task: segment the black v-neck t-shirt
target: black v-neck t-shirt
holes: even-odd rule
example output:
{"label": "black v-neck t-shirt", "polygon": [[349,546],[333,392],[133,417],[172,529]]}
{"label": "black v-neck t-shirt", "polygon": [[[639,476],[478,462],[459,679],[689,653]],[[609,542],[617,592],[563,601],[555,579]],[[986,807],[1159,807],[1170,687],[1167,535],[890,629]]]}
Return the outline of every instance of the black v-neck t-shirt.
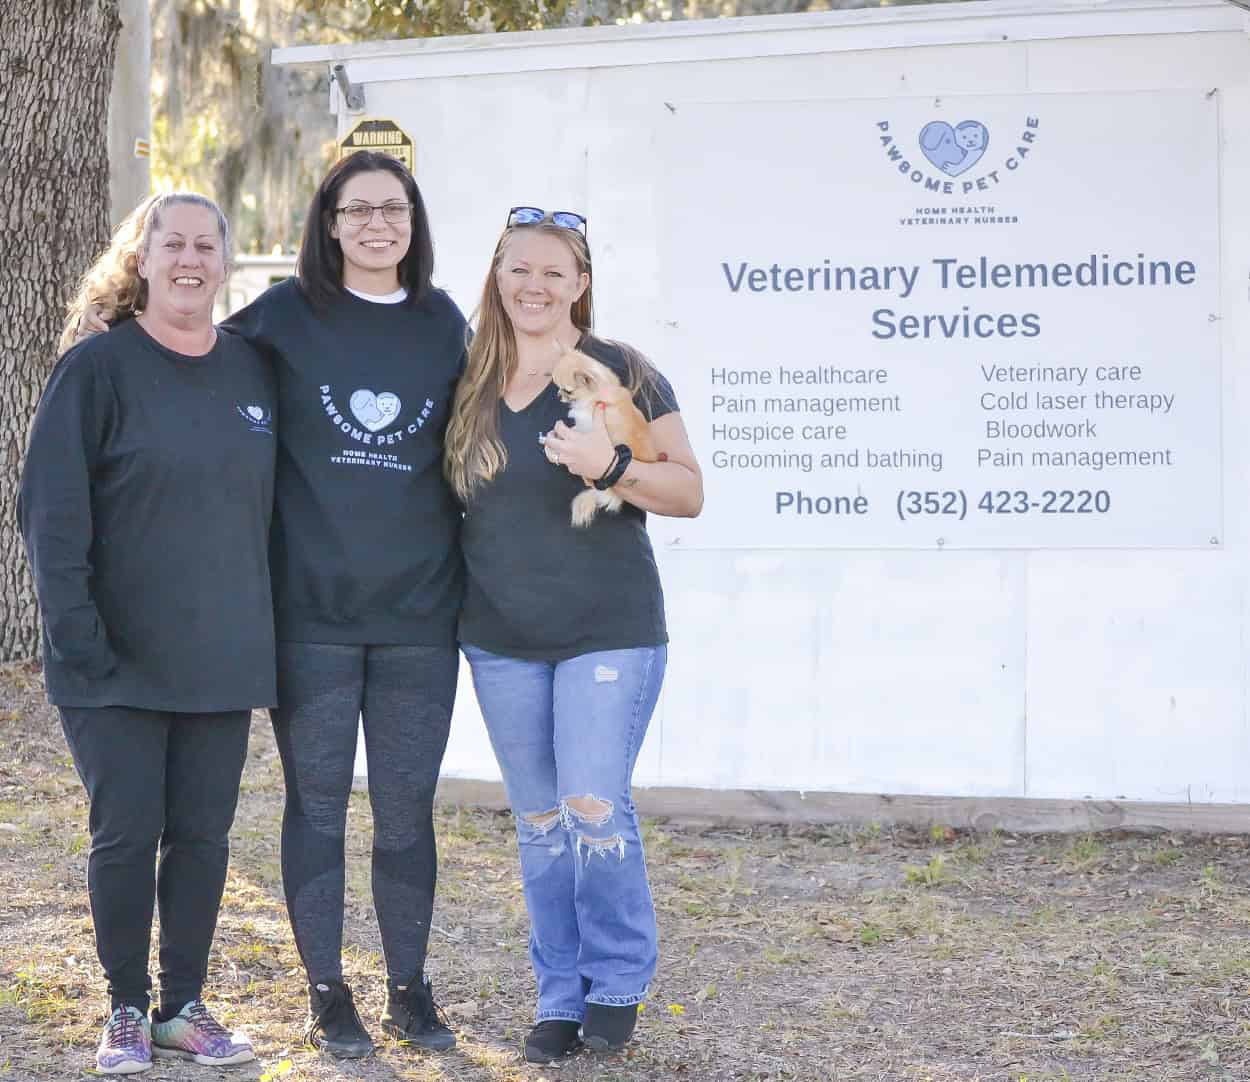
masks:
{"label": "black v-neck t-shirt", "polygon": [[[571,502],[585,487],[582,479],[549,462],[538,439],[563,419],[568,424],[568,409],[550,383],[519,412],[499,401],[498,432],[508,456],[505,468],[474,494],[466,510],[461,538],[468,580],[459,631],[460,641],[504,656],[555,662],[596,651],[652,646],[667,643],[663,595],[643,512],[626,502],[618,513],[599,512],[587,528],[571,526]],[[650,421],[678,409],[670,384],[661,377],[652,391],[641,390],[635,400]],[[627,368],[621,352],[602,340],[584,339],[578,347],[610,367],[625,381]]]}

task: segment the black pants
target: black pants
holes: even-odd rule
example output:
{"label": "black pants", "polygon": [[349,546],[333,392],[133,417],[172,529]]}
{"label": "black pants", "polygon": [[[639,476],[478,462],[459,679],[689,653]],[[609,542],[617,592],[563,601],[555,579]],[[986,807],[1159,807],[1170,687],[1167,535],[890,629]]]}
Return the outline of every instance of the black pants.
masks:
{"label": "black pants", "polygon": [[235,813],[249,730],[250,711],[206,714],[156,712],[122,707],[60,709],[64,734],[90,802],[88,882],[98,955],[108,980],[112,1006],[131,1005],[146,1013],[152,984],[147,967],[155,895],[160,917],[159,968],[161,1006],[177,1008],[201,995],[228,863],[228,834]]}
{"label": "black pants", "polygon": [[311,984],[341,978],[346,813],[353,780],[358,718],[363,724],[373,825],[372,892],[391,985],[405,985],[423,970],[433,906],[437,867],[433,822],[433,798],[448,737],[458,672],[458,654],[453,647],[278,643],[278,708],[270,713],[284,771],[286,795],[282,832],[282,871],[288,911],[297,946]]}

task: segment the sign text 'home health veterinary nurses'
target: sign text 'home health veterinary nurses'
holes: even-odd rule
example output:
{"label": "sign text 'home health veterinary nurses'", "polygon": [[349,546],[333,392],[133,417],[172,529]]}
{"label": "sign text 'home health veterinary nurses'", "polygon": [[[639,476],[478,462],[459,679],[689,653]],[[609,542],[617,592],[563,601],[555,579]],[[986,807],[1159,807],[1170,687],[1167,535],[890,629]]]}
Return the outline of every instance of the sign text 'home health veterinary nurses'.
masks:
{"label": "sign text 'home health veterinary nurses'", "polygon": [[693,524],[659,519],[651,528],[663,538],[703,547],[948,547],[1216,546],[1221,540],[1217,105],[1201,93],[1171,92],[687,106],[668,116],[664,287],[676,329],[667,365],[682,393],[681,407],[705,470],[706,510]]}

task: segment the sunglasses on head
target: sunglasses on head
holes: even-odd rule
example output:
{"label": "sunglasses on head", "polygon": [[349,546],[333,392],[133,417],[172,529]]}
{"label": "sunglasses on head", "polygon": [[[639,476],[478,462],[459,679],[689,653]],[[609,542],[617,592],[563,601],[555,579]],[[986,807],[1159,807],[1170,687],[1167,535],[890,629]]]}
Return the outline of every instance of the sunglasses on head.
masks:
{"label": "sunglasses on head", "polygon": [[572,211],[554,211],[549,214],[541,208],[529,206],[518,206],[510,209],[507,220],[506,226],[536,224],[549,219],[555,226],[587,233],[587,220],[585,216]]}

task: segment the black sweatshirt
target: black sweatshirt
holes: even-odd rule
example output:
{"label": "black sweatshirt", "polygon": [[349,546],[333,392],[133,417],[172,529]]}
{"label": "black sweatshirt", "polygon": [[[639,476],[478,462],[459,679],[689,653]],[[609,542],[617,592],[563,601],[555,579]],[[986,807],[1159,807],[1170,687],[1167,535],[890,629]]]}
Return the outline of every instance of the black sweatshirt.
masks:
{"label": "black sweatshirt", "polygon": [[[473,495],[466,510],[462,541],[467,571],[467,589],[460,626],[460,641],[501,655],[533,660],[559,661],[590,652],[658,645],[667,642],[663,595],[643,511],[625,502],[618,513],[599,512],[588,527],[574,528],[570,520],[572,499],[586,488],[582,479],[549,462],[537,438],[568,417],[569,407],[560,401],[555,385],[549,383],[526,408],[515,412],[500,400],[497,432],[509,455],[506,467]],[[671,386],[661,376],[653,392],[639,391],[634,401],[650,421],[678,409]],[[625,358],[609,343],[585,337],[578,347],[613,369],[625,381]]]}
{"label": "black sweatshirt", "polygon": [[271,563],[278,639],[294,641],[351,644],[453,645],[463,579],[458,543],[460,512],[442,475],[441,455],[451,396],[464,364],[465,320],[453,302],[437,289],[417,303],[381,304],[346,294],[324,311],[314,311],[293,278],[274,286],[223,324],[262,350],[274,362],[281,412]]}
{"label": "black sweatshirt", "polygon": [[42,611],[45,676],[50,702],[69,707],[121,706],[175,712],[219,712],[269,706],[275,702],[274,638],[266,548],[273,499],[275,400],[272,378],[260,357],[245,343],[220,333],[210,353],[194,358],[164,348],[132,320],[72,348],[57,363],[36,411],[18,499],[18,514]]}

